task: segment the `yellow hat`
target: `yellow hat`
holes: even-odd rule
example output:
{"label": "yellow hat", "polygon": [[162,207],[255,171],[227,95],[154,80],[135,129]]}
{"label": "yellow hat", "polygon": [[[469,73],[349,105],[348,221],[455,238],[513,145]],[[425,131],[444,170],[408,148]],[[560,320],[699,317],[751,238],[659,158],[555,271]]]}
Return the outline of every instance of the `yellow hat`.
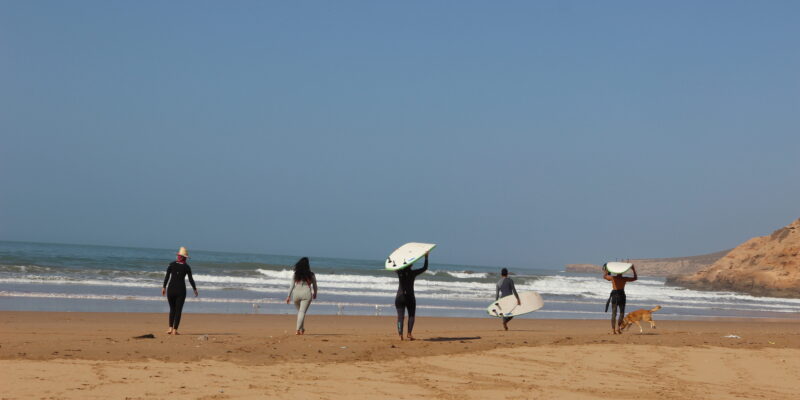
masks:
{"label": "yellow hat", "polygon": [[178,255],[185,256],[183,257],[189,258],[188,251],[185,247],[181,246],[177,254]]}

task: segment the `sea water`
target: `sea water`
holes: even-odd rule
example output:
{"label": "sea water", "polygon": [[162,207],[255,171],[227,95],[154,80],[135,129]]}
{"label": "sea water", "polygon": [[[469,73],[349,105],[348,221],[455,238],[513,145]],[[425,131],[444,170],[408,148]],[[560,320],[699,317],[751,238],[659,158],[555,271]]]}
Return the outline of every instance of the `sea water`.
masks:
{"label": "sea water", "polygon": [[[0,310],[138,312],[168,312],[167,301],[160,293],[167,265],[174,259],[175,250],[12,242],[0,242]],[[260,313],[277,314],[294,313],[294,307],[284,303],[293,276],[291,267],[300,256],[249,254],[192,250],[189,262],[201,296],[193,297],[190,286],[184,311],[188,313]],[[662,278],[642,277],[626,287],[628,310],[662,305],[659,319],[685,319],[723,317],[796,318],[800,316],[800,299],[758,297],[732,292],[697,291],[665,285]],[[312,306],[312,313],[359,315],[395,315],[393,303],[397,287],[396,273],[383,270],[383,260],[368,260],[310,257],[312,269],[316,274],[319,287],[319,296]],[[419,316],[488,317],[485,309],[494,298],[500,267],[446,264],[438,263],[434,254],[428,271],[418,277],[415,286]],[[532,290],[540,293],[545,301],[545,308],[520,318],[576,318],[580,319],[609,318],[604,309],[611,285],[599,275],[566,273],[555,267],[551,271],[513,267],[512,271],[517,290]]]}

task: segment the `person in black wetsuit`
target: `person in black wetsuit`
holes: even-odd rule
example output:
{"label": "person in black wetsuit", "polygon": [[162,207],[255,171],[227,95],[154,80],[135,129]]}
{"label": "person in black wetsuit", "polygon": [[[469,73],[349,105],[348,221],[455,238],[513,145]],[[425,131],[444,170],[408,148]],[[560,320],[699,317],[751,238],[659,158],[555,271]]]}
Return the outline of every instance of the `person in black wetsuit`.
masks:
{"label": "person in black wetsuit", "polygon": [[423,268],[416,270],[412,270],[413,265],[401,270],[396,271],[399,279],[399,285],[395,300],[395,305],[397,312],[397,329],[401,340],[403,340],[403,327],[405,311],[408,310],[408,324],[407,339],[414,340],[412,333],[415,319],[416,301],[414,291],[415,278],[420,274],[424,273],[428,268],[428,255],[426,254]]}
{"label": "person in black wetsuit", "polygon": [[168,302],[170,307],[169,320],[169,330],[165,333],[169,334],[178,335],[178,327],[180,322],[182,310],[186,296],[186,292],[185,277],[188,277],[190,283],[194,291],[195,298],[199,295],[192,275],[191,268],[186,262],[188,258],[188,250],[182,246],[177,254],[176,261],[172,262],[167,268],[162,290],[162,296],[167,296]]}

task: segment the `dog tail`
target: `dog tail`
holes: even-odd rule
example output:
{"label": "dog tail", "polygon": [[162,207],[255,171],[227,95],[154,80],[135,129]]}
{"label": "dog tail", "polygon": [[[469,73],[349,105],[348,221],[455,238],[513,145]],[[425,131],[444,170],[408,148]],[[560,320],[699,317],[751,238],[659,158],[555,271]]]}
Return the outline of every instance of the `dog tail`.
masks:
{"label": "dog tail", "polygon": [[649,311],[654,312],[655,312],[661,309],[662,307],[659,305],[656,306]]}

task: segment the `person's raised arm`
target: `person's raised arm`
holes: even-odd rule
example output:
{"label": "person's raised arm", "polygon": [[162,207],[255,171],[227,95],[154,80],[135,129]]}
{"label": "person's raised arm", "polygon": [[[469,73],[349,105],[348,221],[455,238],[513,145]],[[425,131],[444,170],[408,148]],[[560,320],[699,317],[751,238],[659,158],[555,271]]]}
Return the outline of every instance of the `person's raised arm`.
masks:
{"label": "person's raised arm", "polygon": [[418,276],[420,274],[424,273],[428,268],[428,254],[426,254],[423,268],[419,269],[414,271],[414,276]]}
{"label": "person's raised arm", "polygon": [[634,265],[632,265],[632,270],[634,274],[633,278],[630,279],[630,281],[636,281],[638,278],[637,272]]}
{"label": "person's raised arm", "polygon": [[610,274],[607,268],[607,266],[605,263],[603,266],[604,276],[602,277],[606,280],[611,281],[612,279]]}
{"label": "person's raised arm", "polygon": [[191,269],[189,265],[187,264],[186,263],[187,272],[187,276],[192,287],[196,298],[198,295],[198,293],[195,282],[194,282]]}

